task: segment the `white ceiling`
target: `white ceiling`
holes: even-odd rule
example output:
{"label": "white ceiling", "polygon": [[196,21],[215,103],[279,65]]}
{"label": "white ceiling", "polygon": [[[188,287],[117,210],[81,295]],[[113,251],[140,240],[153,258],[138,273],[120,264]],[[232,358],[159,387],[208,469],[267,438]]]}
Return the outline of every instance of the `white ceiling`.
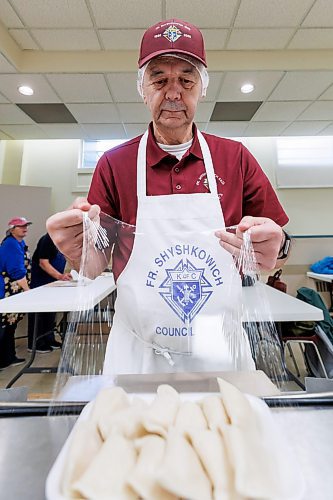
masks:
{"label": "white ceiling", "polygon": [[[144,29],[162,19],[177,17],[198,25],[202,30],[205,38],[211,81],[205,102],[200,104],[197,114],[197,122],[202,130],[226,136],[329,135],[333,133],[333,0],[0,0],[0,139],[73,138],[129,138],[143,132],[150,117],[136,92],[136,65],[139,43]],[[77,120],[78,124],[37,124],[15,105],[23,103],[64,103]],[[250,122],[210,122],[210,116],[217,101],[264,101]],[[22,84],[30,84],[35,90],[34,96],[26,97],[19,94],[16,88]],[[255,91],[249,95],[240,94],[239,86],[246,81],[254,82]]]}

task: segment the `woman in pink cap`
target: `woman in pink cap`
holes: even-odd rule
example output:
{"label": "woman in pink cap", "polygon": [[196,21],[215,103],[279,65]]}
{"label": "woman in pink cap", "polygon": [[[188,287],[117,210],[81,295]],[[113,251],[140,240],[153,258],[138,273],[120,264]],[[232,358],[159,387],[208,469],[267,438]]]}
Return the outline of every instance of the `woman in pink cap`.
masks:
{"label": "woman in pink cap", "polygon": [[[23,291],[29,290],[30,274],[30,257],[27,246],[24,240],[28,230],[28,227],[32,222],[23,217],[14,217],[8,223],[8,228],[6,232],[6,236],[3,240],[0,247],[0,299],[6,297],[19,293]],[[16,366],[24,363],[25,359],[16,357],[15,342],[15,332],[18,322],[23,318],[23,314],[11,314],[1,314],[0,347],[0,370],[10,366]]]}

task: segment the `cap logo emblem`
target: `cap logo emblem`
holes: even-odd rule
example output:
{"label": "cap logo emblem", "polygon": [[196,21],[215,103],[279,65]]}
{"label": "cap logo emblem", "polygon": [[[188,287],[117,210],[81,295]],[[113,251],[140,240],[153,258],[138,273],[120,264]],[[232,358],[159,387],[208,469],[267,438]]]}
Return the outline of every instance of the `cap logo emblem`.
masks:
{"label": "cap logo emblem", "polygon": [[176,42],[183,34],[176,26],[172,25],[171,25],[163,32],[163,36],[172,43],[172,42]]}

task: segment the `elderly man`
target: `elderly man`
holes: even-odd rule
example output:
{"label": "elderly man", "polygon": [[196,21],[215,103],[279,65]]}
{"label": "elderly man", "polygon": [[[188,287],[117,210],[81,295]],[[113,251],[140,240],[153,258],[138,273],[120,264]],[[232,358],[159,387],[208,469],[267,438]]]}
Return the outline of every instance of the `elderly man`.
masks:
{"label": "elderly man", "polygon": [[[105,373],[126,373],[164,371],[198,371],[230,369],[253,369],[253,360],[246,340],[236,367],[229,343],[231,337],[242,336],[240,325],[235,326],[241,287],[240,279],[234,268],[232,255],[239,254],[243,234],[249,227],[258,265],[264,269],[274,269],[278,257],[286,257],[287,236],[281,228],[288,220],[267,178],[254,158],[241,143],[206,134],[201,134],[193,122],[198,103],[205,95],[209,80],[202,34],[194,25],[172,18],[152,26],[143,35],[139,58],[138,89],[153,118],[146,133],[106,152],[99,161],[94,174],[87,200],[77,199],[70,210],[51,217],[48,222],[48,230],[55,242],[74,266],[78,267],[81,255],[82,211],[87,211],[92,218],[96,211],[96,204],[105,214],[137,227],[133,245],[124,238],[117,238],[113,251],[113,269],[117,284],[116,312],[107,350],[104,368]],[[226,232],[224,227],[237,225],[236,234]],[[233,333],[223,333],[228,323]]]}

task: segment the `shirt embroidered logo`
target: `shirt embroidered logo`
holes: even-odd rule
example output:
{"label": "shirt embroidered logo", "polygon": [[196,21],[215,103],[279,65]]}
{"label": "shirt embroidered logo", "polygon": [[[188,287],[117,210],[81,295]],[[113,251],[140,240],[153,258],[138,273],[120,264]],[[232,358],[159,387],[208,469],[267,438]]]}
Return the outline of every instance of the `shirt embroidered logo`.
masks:
{"label": "shirt embroidered logo", "polygon": [[177,27],[172,25],[173,26],[169,26],[163,33],[163,36],[172,43],[176,42],[183,34]]}
{"label": "shirt embroidered logo", "polygon": [[166,269],[167,277],[159,287],[162,291],[159,292],[164,300],[184,323],[192,320],[202,308],[212,294],[212,286],[204,276],[204,268],[197,268],[188,260],[184,263],[182,259],[173,269]]}

